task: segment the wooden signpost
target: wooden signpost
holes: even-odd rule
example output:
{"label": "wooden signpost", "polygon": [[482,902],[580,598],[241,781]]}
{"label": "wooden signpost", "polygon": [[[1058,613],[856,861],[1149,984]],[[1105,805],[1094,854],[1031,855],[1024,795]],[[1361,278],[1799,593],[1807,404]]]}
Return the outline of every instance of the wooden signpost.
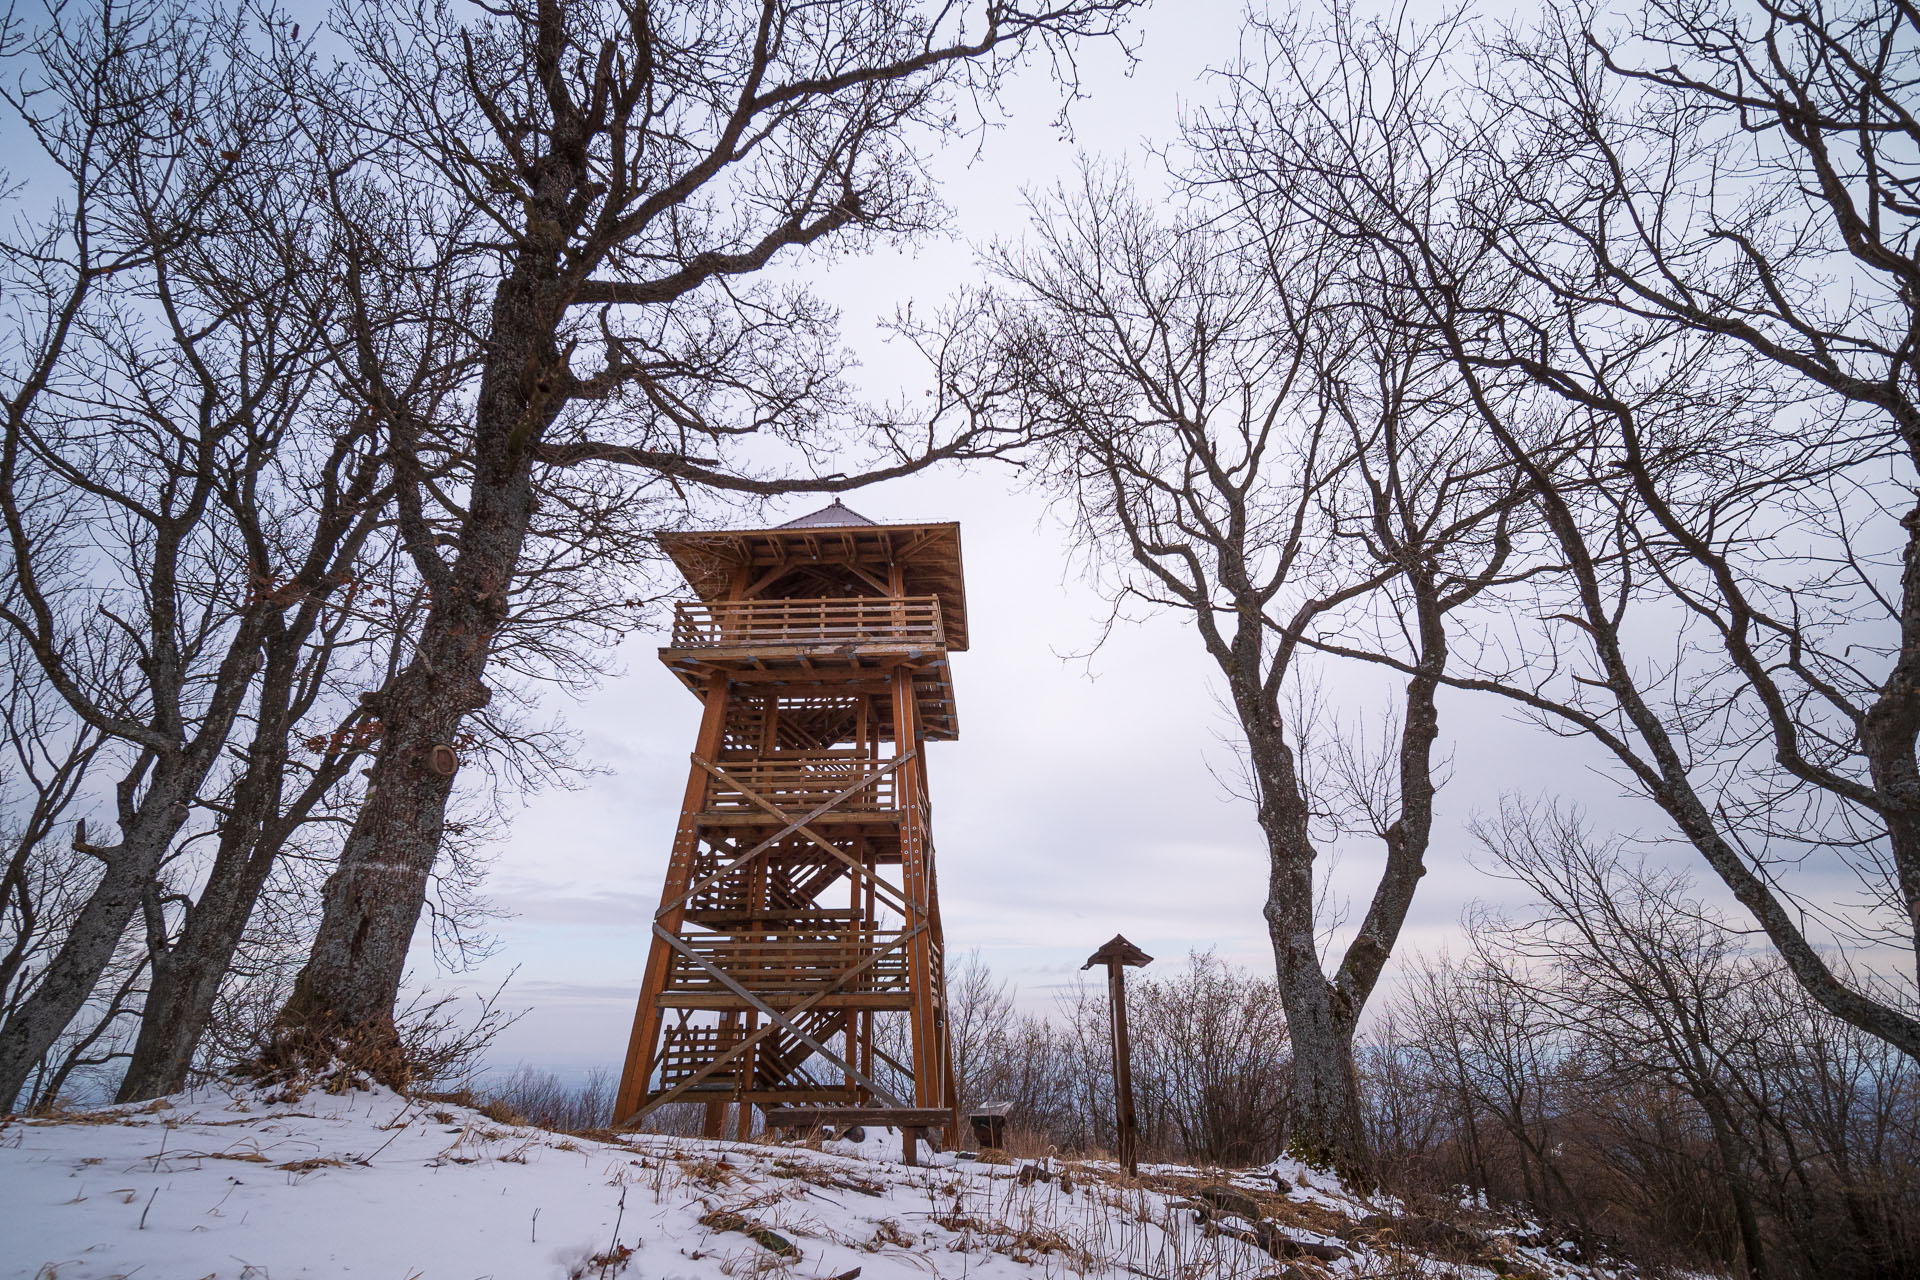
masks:
{"label": "wooden signpost", "polygon": [[1088,959],[1082,970],[1104,963],[1108,970],[1112,1025],[1119,1160],[1128,1176],[1137,1176],[1137,1122],[1131,1085],[1130,1050],[1126,1018],[1124,967],[1144,967],[1153,959],[1122,936],[1117,934]]}

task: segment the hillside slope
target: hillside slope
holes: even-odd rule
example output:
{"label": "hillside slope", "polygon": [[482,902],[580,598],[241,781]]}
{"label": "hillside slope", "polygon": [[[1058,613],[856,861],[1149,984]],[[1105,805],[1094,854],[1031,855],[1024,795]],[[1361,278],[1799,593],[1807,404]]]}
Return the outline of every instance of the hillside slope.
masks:
{"label": "hillside slope", "polygon": [[1614,1277],[1630,1270],[1567,1261],[1564,1246],[1484,1214],[1467,1229],[1403,1214],[1393,1202],[1358,1200],[1321,1175],[1287,1165],[1230,1176],[1156,1165],[1137,1182],[1119,1182],[1111,1165],[1055,1161],[1001,1165],[938,1156],[917,1170],[898,1163],[899,1141],[888,1134],[818,1148],[645,1136],[600,1142],[499,1123],[469,1109],[373,1089],[265,1091],[205,1090],[152,1104],[0,1124],[0,1277],[51,1280],[288,1280],[371,1276],[386,1280],[545,1280],[549,1277],[812,1280],[1129,1280],[1311,1280],[1329,1276]]}

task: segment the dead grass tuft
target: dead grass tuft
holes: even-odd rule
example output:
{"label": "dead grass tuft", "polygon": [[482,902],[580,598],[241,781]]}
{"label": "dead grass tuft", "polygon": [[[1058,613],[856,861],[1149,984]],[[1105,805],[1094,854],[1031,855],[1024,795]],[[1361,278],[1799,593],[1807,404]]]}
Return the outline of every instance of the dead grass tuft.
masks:
{"label": "dead grass tuft", "polygon": [[858,1246],[865,1252],[878,1252],[885,1248],[914,1249],[916,1242],[913,1237],[903,1232],[893,1219],[884,1219],[879,1224],[871,1240]]}
{"label": "dead grass tuft", "polygon": [[885,1184],[853,1174],[788,1159],[774,1159],[768,1171],[776,1177],[798,1180],[817,1187],[849,1191],[871,1197],[879,1197],[885,1194]]}
{"label": "dead grass tuft", "polygon": [[30,1125],[105,1125],[129,1122],[127,1114],[113,1111],[74,1111],[56,1106],[26,1115],[10,1118],[15,1121]]}
{"label": "dead grass tuft", "polygon": [[242,1151],[214,1152],[182,1152],[175,1155],[169,1155],[168,1159],[188,1160],[193,1159],[216,1159],[238,1161],[252,1163],[271,1163],[271,1158],[256,1150]]}
{"label": "dead grass tuft", "polygon": [[735,1180],[737,1173],[736,1167],[723,1158],[717,1161],[698,1157],[680,1157],[678,1163],[685,1176],[705,1187],[712,1188],[729,1185]]}
{"label": "dead grass tuft", "polygon": [[721,1210],[708,1213],[698,1220],[701,1225],[718,1232],[737,1232],[747,1236],[775,1255],[795,1261],[800,1259],[801,1253],[793,1243],[765,1225],[736,1212]]}
{"label": "dead grass tuft", "polygon": [[1040,1225],[1030,1220],[1018,1226],[999,1221],[984,1220],[976,1216],[955,1212],[931,1218],[935,1224],[962,1238],[952,1246],[957,1252],[972,1249],[976,1237],[989,1249],[1024,1265],[1030,1264],[1043,1257],[1058,1255],[1066,1259],[1073,1270],[1084,1275],[1099,1263],[1091,1250],[1059,1229]]}
{"label": "dead grass tuft", "polygon": [[615,1244],[607,1249],[587,1256],[567,1271],[569,1280],[600,1280],[617,1275],[627,1267],[634,1253],[633,1247]]}

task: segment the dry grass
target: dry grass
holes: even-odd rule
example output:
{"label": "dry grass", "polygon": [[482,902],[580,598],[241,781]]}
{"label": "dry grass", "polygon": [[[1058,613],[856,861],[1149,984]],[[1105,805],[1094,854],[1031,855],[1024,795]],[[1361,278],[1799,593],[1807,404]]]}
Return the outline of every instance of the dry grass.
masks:
{"label": "dry grass", "polygon": [[891,1219],[885,1219],[880,1222],[871,1240],[859,1246],[866,1252],[879,1252],[884,1249],[891,1248],[910,1250],[916,1247],[915,1239],[902,1231],[897,1222]]}
{"label": "dry grass", "polygon": [[175,1154],[170,1154],[166,1159],[177,1160],[217,1159],[254,1163],[271,1163],[270,1158],[257,1150],[210,1152],[189,1152],[185,1151]]}
{"label": "dry grass", "polygon": [[871,1197],[879,1197],[886,1193],[885,1183],[826,1166],[786,1159],[774,1159],[768,1169],[774,1176],[796,1180],[825,1189],[849,1191]]}
{"label": "dry grass", "polygon": [[797,1261],[801,1255],[796,1245],[764,1224],[735,1211],[719,1210],[701,1216],[699,1224],[717,1232],[735,1232],[745,1235],[775,1255]]}

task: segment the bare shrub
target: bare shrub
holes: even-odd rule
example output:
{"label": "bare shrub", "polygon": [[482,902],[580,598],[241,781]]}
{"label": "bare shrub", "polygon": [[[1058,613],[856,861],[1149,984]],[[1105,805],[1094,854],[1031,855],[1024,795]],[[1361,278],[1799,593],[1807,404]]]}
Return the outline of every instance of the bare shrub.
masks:
{"label": "bare shrub", "polygon": [[1368,1058],[1375,1134],[1400,1185],[1434,1192],[1464,1184],[1571,1225],[1588,1245],[1612,1237],[1646,1260],[1771,1277],[1874,1277],[1911,1274],[1920,1256],[1920,1069],[1887,1042],[1826,1012],[1777,956],[1753,952],[1688,880],[1614,842],[1596,839],[1576,818],[1546,807],[1510,806],[1480,833],[1498,860],[1532,895],[1522,907],[1475,917],[1470,955],[1420,964],[1393,1018],[1378,1028]]}
{"label": "bare shrub", "polygon": [[496,1082],[482,1082],[476,1090],[484,1105],[502,1105],[523,1123],[556,1131],[572,1132],[605,1128],[611,1123],[615,1083],[611,1070],[600,1066],[591,1070],[580,1084],[568,1087],[557,1074],[522,1064]]}

